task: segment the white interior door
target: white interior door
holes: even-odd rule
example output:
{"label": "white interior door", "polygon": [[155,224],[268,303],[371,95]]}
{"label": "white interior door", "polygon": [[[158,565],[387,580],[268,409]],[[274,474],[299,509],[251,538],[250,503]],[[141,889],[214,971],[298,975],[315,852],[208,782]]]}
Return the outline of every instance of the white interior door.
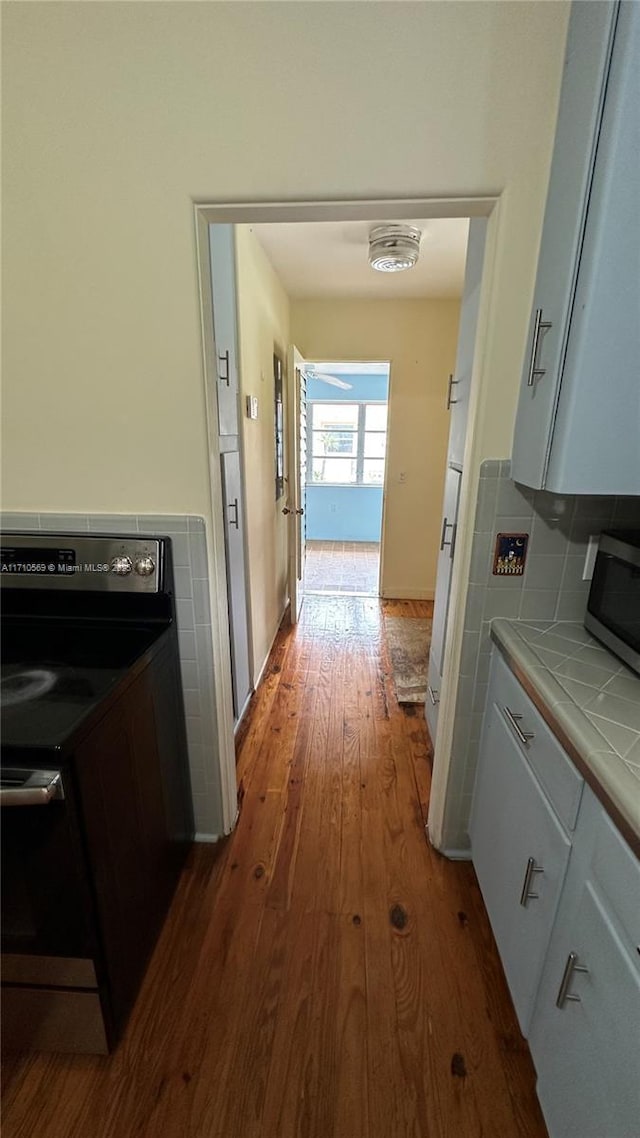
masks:
{"label": "white interior door", "polygon": [[287,388],[288,423],[287,428],[288,455],[287,470],[287,498],[285,508],[289,523],[288,540],[289,562],[289,591],[291,607],[291,623],[297,623],[304,595],[303,591],[306,545],[306,473],[307,451],[306,406],[306,378],[304,370],[304,360],[297,348],[292,345],[288,351]]}

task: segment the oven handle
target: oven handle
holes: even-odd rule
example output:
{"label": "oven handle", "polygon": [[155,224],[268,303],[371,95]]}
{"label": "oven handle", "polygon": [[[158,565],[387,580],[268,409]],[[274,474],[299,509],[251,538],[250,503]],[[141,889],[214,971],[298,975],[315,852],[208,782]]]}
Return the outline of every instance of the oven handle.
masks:
{"label": "oven handle", "polygon": [[31,806],[48,805],[51,801],[65,798],[60,771],[39,771],[31,771],[27,780],[20,787],[12,787],[4,786],[0,787],[0,806]]}

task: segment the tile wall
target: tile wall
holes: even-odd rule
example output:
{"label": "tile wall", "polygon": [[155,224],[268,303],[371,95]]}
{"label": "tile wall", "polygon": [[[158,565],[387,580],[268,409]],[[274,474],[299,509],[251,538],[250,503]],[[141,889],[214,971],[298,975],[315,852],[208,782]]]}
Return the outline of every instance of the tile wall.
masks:
{"label": "tile wall", "polygon": [[213,677],[213,655],[207,554],[204,519],[194,516],[135,515],[99,515],[16,513],[2,513],[0,524],[3,530],[37,530],[60,532],[146,533],[171,536],[173,552],[180,664],[184,696],[191,780],[197,838],[210,841],[222,833],[222,815]]}
{"label": "tile wall", "polygon": [[[590,583],[581,579],[589,537],[608,527],[640,528],[640,498],[564,497],[519,486],[510,479],[510,461],[487,460],[481,468],[466,608],[448,793],[444,824],[445,849],[461,852],[469,848],[468,823],[487,688],[491,645],[489,630],[493,617],[527,620],[583,620]],[[495,540],[498,532],[524,532],[530,534],[525,572],[522,577],[500,577],[492,575]]]}

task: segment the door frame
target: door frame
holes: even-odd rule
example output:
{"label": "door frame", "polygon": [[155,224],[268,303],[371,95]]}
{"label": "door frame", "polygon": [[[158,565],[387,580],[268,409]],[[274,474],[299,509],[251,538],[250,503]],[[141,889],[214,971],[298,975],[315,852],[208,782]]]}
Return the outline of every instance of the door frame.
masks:
{"label": "door frame", "polygon": [[[300,458],[301,420],[302,403],[299,377],[306,361],[292,341],[287,348],[286,402],[285,411],[286,420],[287,482],[286,504],[288,509],[296,511],[293,517],[289,516],[287,532],[290,615],[291,624],[297,623],[304,595],[304,572],[306,541],[304,536],[306,528],[306,493],[302,493]],[[301,570],[300,578],[297,572],[299,561]],[[304,512],[301,516],[296,512],[300,509]]]}
{"label": "door frame", "polygon": [[494,280],[494,258],[500,221],[500,194],[428,198],[318,200],[314,201],[194,202],[195,251],[201,323],[204,399],[209,455],[210,518],[206,527],[212,614],[213,670],[223,833],[231,833],[237,818],[237,793],[231,686],[230,649],[222,508],[222,492],[217,427],[215,349],[213,329],[208,225],[224,223],[239,224],[303,221],[393,220],[414,218],[489,217],[472,381],[460,509],[460,528],[451,589],[450,640],[446,650],[443,685],[448,695],[441,701],[429,816],[429,837],[436,849],[441,847],[457,689],[457,676],[461,647],[474,515],[481,457],[477,427],[482,401],[482,391],[487,379],[482,363],[489,329]]}

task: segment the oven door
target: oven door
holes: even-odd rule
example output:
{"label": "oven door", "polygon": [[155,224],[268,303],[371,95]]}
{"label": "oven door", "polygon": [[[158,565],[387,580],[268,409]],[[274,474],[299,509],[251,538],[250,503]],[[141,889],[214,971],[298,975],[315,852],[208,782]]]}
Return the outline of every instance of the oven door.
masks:
{"label": "oven door", "polygon": [[75,818],[73,796],[65,785],[65,773],[58,769],[12,766],[3,763],[0,783],[2,867],[2,954],[40,957],[82,958],[94,955],[90,916],[92,908],[81,838]]}
{"label": "oven door", "polygon": [[585,624],[588,630],[635,671],[640,674],[640,549],[609,534],[603,534],[599,544],[589,596]]}
{"label": "oven door", "polygon": [[0,783],[2,866],[2,1048],[9,1050],[107,1054],[109,1043],[96,970],[93,909],[82,839],[77,821],[71,781],[62,770],[7,765],[4,755]]}

